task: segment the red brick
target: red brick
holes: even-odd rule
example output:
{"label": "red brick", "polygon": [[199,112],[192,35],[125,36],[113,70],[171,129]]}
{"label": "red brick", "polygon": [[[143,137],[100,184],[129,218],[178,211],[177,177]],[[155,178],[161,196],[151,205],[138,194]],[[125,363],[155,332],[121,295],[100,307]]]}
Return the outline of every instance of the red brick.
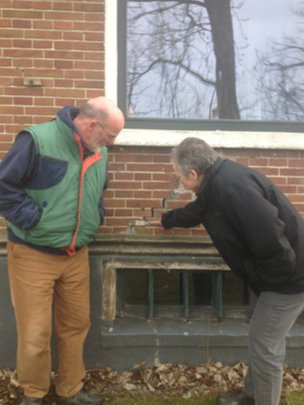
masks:
{"label": "red brick", "polygon": [[[0,58],[0,66],[5,67],[3,66],[8,67],[13,66],[12,61],[8,59]],[[1,40],[0,42],[0,47],[1,45]]]}
{"label": "red brick", "polygon": [[15,38],[22,38],[23,36],[23,32],[22,30],[12,29],[0,29],[0,36],[2,39],[5,38],[10,38],[8,39]]}
{"label": "red brick", "polygon": [[57,89],[47,88],[49,89],[45,89],[45,96],[52,97],[65,97],[63,98],[69,97],[82,99],[84,100],[85,99],[84,95],[84,91],[81,89]]}
{"label": "red brick", "polygon": [[69,32],[64,32],[62,33],[63,37],[62,39],[65,41],[82,41],[84,33],[82,32],[73,32],[67,31]]}
{"label": "red brick", "polygon": [[153,198],[168,198],[169,194],[169,190],[153,190],[152,192]]}
{"label": "red brick", "polygon": [[262,173],[267,176],[277,176],[282,174],[280,170],[280,168],[268,167],[254,167],[256,170]]}
{"label": "red brick", "polygon": [[52,117],[56,115],[58,109],[54,107],[39,107],[36,106],[32,107],[25,107],[25,113],[31,115],[43,115]]}
{"label": "red brick", "polygon": [[162,172],[162,174],[165,170],[165,166],[163,165],[156,164],[150,163],[144,164],[146,163],[128,163],[126,167],[127,167],[127,170],[141,172],[139,171],[145,172],[143,171],[154,172]]}
{"label": "red brick", "polygon": [[129,198],[133,198],[134,194],[134,191],[128,190],[124,190],[116,189],[115,192],[115,197],[118,198],[122,198],[124,199]]}
{"label": "red brick", "polygon": [[111,162],[109,165],[109,170],[114,171],[112,172],[119,171],[125,171],[125,166],[124,164],[120,164]]}
{"label": "red brick", "polygon": [[73,21],[75,25],[75,22],[82,21],[85,19],[85,15],[83,13],[73,12],[52,11],[46,11],[44,14],[44,18],[48,20],[60,21],[61,20]]}
{"label": "red brick", "polygon": [[43,51],[28,49],[17,50],[15,49],[5,49],[3,52],[3,56],[13,58],[27,58],[31,59],[42,58],[43,56]]}
{"label": "red brick", "polygon": [[137,180],[141,181],[144,180],[151,180],[152,176],[152,174],[150,173],[136,173],[135,171],[134,175],[134,179]]}
{"label": "red brick", "polygon": [[53,30],[53,23],[52,21],[38,20],[34,20],[33,22],[32,20],[33,28],[36,29],[42,29]]}
{"label": "red brick", "polygon": [[28,95],[35,96],[42,96],[43,94],[43,89],[39,87],[23,87],[22,85],[22,91],[18,88],[9,87],[5,88],[4,94],[9,95],[15,95],[17,96],[22,94],[24,96],[30,96]]}
{"label": "red brick", "polygon": [[260,158],[256,157],[256,158],[249,159],[249,163],[248,165],[253,167],[266,166],[267,166],[268,162],[268,159],[266,158]]}
{"label": "red brick", "polygon": [[114,215],[118,217],[123,217],[132,218],[133,214],[133,210],[127,209],[115,209],[114,211]]}
{"label": "red brick", "polygon": [[14,97],[14,104],[19,105],[33,105],[33,98],[25,97]]}
{"label": "red brick", "polygon": [[157,190],[162,189],[169,190],[170,188],[170,183],[168,182],[158,182],[152,181],[150,182],[144,182],[143,184],[143,188],[146,189],[152,189]]}
{"label": "red brick", "polygon": [[104,200],[105,202],[105,207],[114,208],[121,208],[126,207],[126,203],[124,199],[120,199],[108,198],[105,196]]}
{"label": "red brick", "polygon": [[56,87],[69,88],[73,87],[73,80],[63,79],[58,79],[54,80],[54,86]]}
{"label": "red brick", "polygon": [[119,227],[117,226],[124,227],[124,228],[128,226],[130,220],[129,218],[123,219],[125,218],[119,218],[107,217],[106,220],[107,225],[112,226]]}
{"label": "red brick", "polygon": [[74,7],[72,6],[74,6],[73,2],[64,2],[60,1],[62,2],[52,2],[52,8],[55,10],[68,10],[72,11]]}
{"label": "red brick", "polygon": [[293,167],[304,168],[304,160],[303,158],[301,159],[288,159],[288,165],[289,167]]}
{"label": "red brick", "polygon": [[140,189],[142,188],[142,184],[139,182],[133,182],[135,181],[129,182],[115,181],[111,181],[111,188],[118,189],[118,188],[125,189],[129,189],[133,190],[136,189]]}
{"label": "red brick", "polygon": [[0,135],[1,143],[4,142],[9,144],[13,142],[13,137],[12,135],[8,135],[5,133],[3,133],[4,129],[3,127],[5,126],[1,125]]}
{"label": "red brick", "polygon": [[80,69],[84,70],[88,69],[91,70],[95,70],[99,71],[104,67],[103,62],[104,61],[82,61],[76,60],[78,61],[74,61],[74,65],[75,69]]}
{"label": "red brick", "polygon": [[52,41],[42,40],[34,40],[33,43],[33,48],[50,49],[54,48],[53,47],[53,43]]}
{"label": "red brick", "polygon": [[74,10],[77,11],[89,12],[102,13],[104,12],[104,4],[101,2],[96,1],[91,3],[87,2],[75,2],[74,6]]}
{"label": "red brick", "polygon": [[280,170],[280,174],[284,176],[297,176],[304,177],[304,167],[302,168],[298,168],[300,169],[294,168],[281,168]]}
{"label": "red brick", "polygon": [[304,185],[304,177],[288,177],[287,180],[287,184],[290,185]]}
{"label": "red brick", "polygon": [[54,106],[54,100],[50,98],[46,98],[38,97],[40,98],[35,98],[33,99],[34,105],[43,106]]}
{"label": "red brick", "polygon": [[31,48],[32,46],[32,42],[31,40],[21,39],[14,39],[13,42],[13,47],[16,48]]}
{"label": "red brick", "polygon": [[137,199],[151,199],[152,197],[152,191],[144,190],[135,190],[133,194],[134,194],[134,198]]}
{"label": "red brick", "polygon": [[136,179],[133,173],[127,172],[115,172],[114,175],[114,179],[117,180],[123,180],[128,181]]}
{"label": "red brick", "polygon": [[19,19],[10,20],[12,21],[12,26],[15,28],[31,28],[32,26],[32,21],[30,20],[22,20],[24,19],[17,20]]}
{"label": "red brick", "polygon": [[269,161],[269,166],[270,166],[287,167],[289,162],[287,158],[270,158]]}
{"label": "red brick", "polygon": [[74,23],[69,21],[58,21],[54,20],[54,29],[56,30],[65,31],[69,30],[73,31],[74,29]]}
{"label": "red brick", "polygon": [[0,27],[9,27],[13,26],[13,21],[11,19],[7,18],[6,19],[2,18],[0,20]]}
{"label": "red brick", "polygon": [[[19,10],[15,9],[17,10],[3,10],[2,13],[4,14],[2,14],[4,18],[19,19],[41,19],[44,17],[43,16],[42,12],[33,10],[26,10],[28,9]],[[29,8],[31,8],[31,2],[27,2],[28,6],[24,2],[24,7]]]}
{"label": "red brick", "polygon": [[75,21],[77,22],[73,22],[73,29],[76,31],[81,31],[88,32],[92,31],[99,32],[103,32],[104,30],[104,23],[102,22],[97,22],[99,23],[93,22],[83,22]]}

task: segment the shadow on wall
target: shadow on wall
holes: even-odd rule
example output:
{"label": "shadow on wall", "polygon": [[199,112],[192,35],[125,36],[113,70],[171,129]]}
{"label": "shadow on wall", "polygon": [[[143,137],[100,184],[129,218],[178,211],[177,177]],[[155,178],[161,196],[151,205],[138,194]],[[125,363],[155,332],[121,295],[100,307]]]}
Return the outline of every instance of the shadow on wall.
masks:
{"label": "shadow on wall", "polygon": [[0,257],[0,361],[1,367],[15,368],[15,363],[16,355],[15,357],[16,347],[16,329],[14,315],[10,297],[9,284],[8,279],[7,266],[7,262],[5,257]]}

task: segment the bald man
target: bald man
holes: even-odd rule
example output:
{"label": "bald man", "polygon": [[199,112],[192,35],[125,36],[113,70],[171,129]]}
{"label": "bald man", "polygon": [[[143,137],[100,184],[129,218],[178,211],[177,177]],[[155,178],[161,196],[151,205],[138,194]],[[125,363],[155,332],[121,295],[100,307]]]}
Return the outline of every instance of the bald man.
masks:
{"label": "bald man", "polygon": [[103,194],[107,181],[107,146],[113,144],[117,136],[124,126],[124,117],[121,111],[115,104],[105,97],[98,97],[88,101],[79,108],[67,106],[60,110],[53,120],[24,129],[18,134],[14,144],[0,164],[0,214],[7,220],[8,228],[7,255],[11,295],[15,313],[18,337],[17,360],[17,376],[24,393],[22,405],[40,405],[44,396],[48,393],[51,377],[51,352],[50,347],[52,316],[52,306],[54,306],[54,322],[57,345],[58,370],[55,380],[58,405],[99,405],[103,401],[97,394],[83,389],[86,372],[83,360],[83,346],[90,326],[89,315],[89,270],[87,245],[94,237],[104,218]]}

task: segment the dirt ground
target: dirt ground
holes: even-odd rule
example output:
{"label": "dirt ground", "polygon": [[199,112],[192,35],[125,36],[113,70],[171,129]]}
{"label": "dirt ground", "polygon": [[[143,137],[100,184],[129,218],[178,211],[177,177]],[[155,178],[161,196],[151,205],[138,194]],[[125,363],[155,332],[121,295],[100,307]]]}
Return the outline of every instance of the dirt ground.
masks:
{"label": "dirt ground", "polygon": [[[242,362],[230,367],[217,363],[200,364],[194,367],[189,367],[183,364],[157,364],[152,367],[141,364],[128,371],[116,371],[108,368],[88,370],[86,386],[101,393],[105,400],[109,400],[123,396],[143,396],[152,395],[156,397],[167,398],[173,397],[196,398],[212,393],[239,391],[242,387],[247,368]],[[22,398],[22,391],[16,378],[16,371],[8,369],[0,369],[0,405],[18,405]],[[299,390],[304,389],[304,369],[291,369],[286,367],[284,371],[283,395],[289,390]],[[52,382],[50,392],[44,401],[44,405],[54,405],[54,386]],[[53,382],[56,375],[52,375]]]}

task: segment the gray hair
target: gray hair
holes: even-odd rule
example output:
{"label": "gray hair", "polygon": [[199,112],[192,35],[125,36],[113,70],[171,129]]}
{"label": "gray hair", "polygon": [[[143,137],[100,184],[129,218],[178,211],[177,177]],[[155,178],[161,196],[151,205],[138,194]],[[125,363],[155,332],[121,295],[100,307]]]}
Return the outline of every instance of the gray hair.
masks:
{"label": "gray hair", "polygon": [[185,176],[189,171],[194,170],[200,175],[204,175],[209,167],[217,160],[220,156],[216,151],[203,140],[193,137],[188,137],[182,141],[179,145],[174,148],[171,155],[172,160],[181,170]]}

